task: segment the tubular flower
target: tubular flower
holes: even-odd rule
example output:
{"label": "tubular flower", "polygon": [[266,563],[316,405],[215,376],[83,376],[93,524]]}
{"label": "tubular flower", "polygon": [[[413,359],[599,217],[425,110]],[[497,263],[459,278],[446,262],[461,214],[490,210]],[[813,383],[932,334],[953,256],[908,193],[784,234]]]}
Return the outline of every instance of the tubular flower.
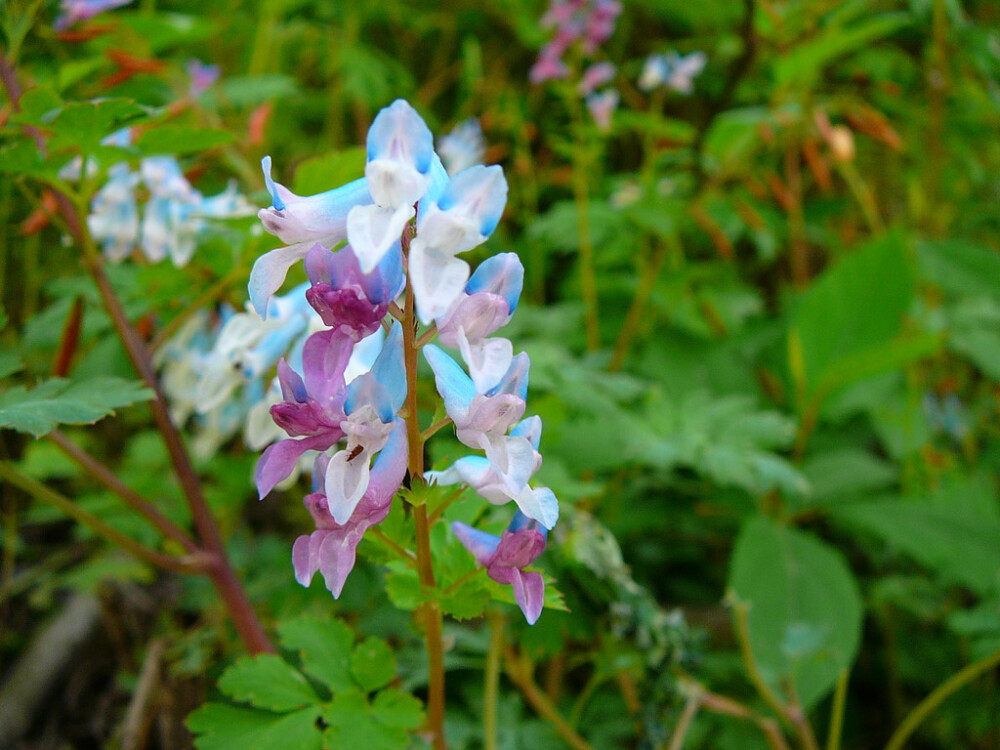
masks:
{"label": "tubular flower", "polygon": [[[344,523],[338,523],[331,513],[326,495],[318,491],[305,497],[303,502],[316,523],[316,531],[299,537],[293,547],[292,555],[296,581],[307,587],[316,572],[320,572],[334,597],[338,599],[346,580],[355,563],[356,549],[367,529],[380,523],[389,513],[393,496],[399,488],[405,475],[407,456],[407,444],[405,422],[396,419],[384,447],[375,461],[363,496]],[[321,454],[316,461],[314,485],[322,486],[330,458]]]}
{"label": "tubular flower", "polygon": [[547,532],[540,524],[518,512],[500,538],[457,521],[452,524],[452,532],[486,569],[489,577],[496,581],[513,587],[515,599],[529,624],[534,624],[540,615],[544,602],[544,579],[539,572],[523,570],[545,550]]}
{"label": "tubular flower", "polygon": [[[446,470],[424,474],[429,484],[469,484],[494,505],[513,501],[519,508],[513,525],[499,538],[459,525],[455,530],[495,580],[514,586],[516,599],[531,623],[541,614],[544,583],[540,574],[523,569],[544,550],[546,533],[558,520],[558,503],[550,489],[529,484],[542,462],[539,446],[541,419],[522,419],[526,406],[529,363],[527,353],[514,354],[513,343],[494,334],[512,319],[523,287],[524,268],[515,253],[500,254],[481,263],[474,273],[460,256],[489,239],[505,208],[508,186],[501,167],[474,164],[448,174],[434,148],[431,132],[412,106],[399,99],[378,113],[368,134],[365,177],[347,185],[309,198],[296,196],[270,178],[270,159],[263,164],[273,205],[258,212],[266,229],[287,244],[257,259],[248,285],[252,305],[267,323],[284,315],[284,298],[274,296],[292,265],[302,259],[309,282],[298,290],[323,328],[317,332],[310,325],[298,365],[289,357],[278,362],[277,384],[264,399],[278,435],[260,423],[264,405],[254,412],[252,431],[256,440],[274,439],[259,458],[255,478],[261,498],[292,473],[310,450],[320,452],[313,462],[313,492],[303,499],[317,530],[296,540],[292,555],[296,579],[306,586],[318,571],[336,598],[355,562],[356,548],[367,530],[385,519],[410,461],[408,439],[420,434],[413,403],[402,412],[415,371],[407,352],[422,348],[460,442],[485,455],[468,455]],[[265,336],[246,351],[244,366],[266,360],[273,349]],[[428,340],[436,334],[442,346],[457,350],[466,367]],[[416,330],[403,333],[417,319]]]}

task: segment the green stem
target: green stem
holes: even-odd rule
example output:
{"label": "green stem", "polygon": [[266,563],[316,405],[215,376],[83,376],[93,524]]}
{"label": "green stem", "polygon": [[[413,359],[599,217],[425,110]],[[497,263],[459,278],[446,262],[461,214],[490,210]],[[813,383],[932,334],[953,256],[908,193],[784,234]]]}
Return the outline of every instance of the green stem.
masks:
{"label": "green stem", "polygon": [[589,213],[589,170],[587,144],[582,134],[584,130],[583,116],[580,103],[577,103],[572,107],[577,135],[573,151],[572,177],[574,198],[577,216],[580,271],[581,294],[585,308],[585,327],[587,348],[590,352],[600,349],[599,310],[593,246]]}
{"label": "green stem", "polygon": [[484,674],[483,740],[484,750],[497,750],[497,715],[501,662],[504,643],[504,630],[505,626],[503,614],[497,610],[491,608],[487,613],[487,619],[490,630],[490,640]]}
{"label": "green stem", "polygon": [[621,370],[634,338],[666,257],[666,247],[662,244],[657,244],[650,254],[648,261],[640,266],[640,275],[638,287],[617,339],[608,370],[613,373]]}
{"label": "green stem", "polygon": [[909,713],[893,734],[886,746],[885,750],[901,750],[907,740],[922,722],[942,704],[947,698],[982,674],[1000,665],[1000,648],[987,656],[965,667],[937,687]]}
{"label": "green stem", "polygon": [[[412,284],[407,274],[402,326],[404,339],[404,362],[407,385],[405,409],[408,441],[408,465],[411,486],[424,481],[424,443],[419,426],[417,396],[417,372],[419,348],[416,339],[417,322],[415,312],[415,300]],[[433,750],[446,750],[446,739],[444,733],[445,681],[443,654],[442,614],[436,598],[425,602],[422,608],[428,664],[428,709],[427,728],[432,735]],[[412,507],[416,538],[417,572],[422,588],[431,592],[435,587],[430,540],[430,525],[426,505],[422,503]],[[402,242],[404,257],[408,257],[409,245],[412,238],[412,225],[403,233]]]}
{"label": "green stem", "polygon": [[532,664],[525,658],[519,658],[511,647],[507,646],[504,651],[507,674],[521,692],[528,703],[542,718],[549,722],[562,739],[574,750],[593,750],[592,746],[563,718],[554,704],[535,682],[532,676]]}
{"label": "green stem", "polygon": [[826,750],[839,750],[841,742],[842,728],[846,701],[849,672],[845,668],[840,674],[837,682],[831,709],[830,725],[827,737]]}
{"label": "green stem", "polygon": [[787,720],[787,707],[766,682],[761,674],[751,647],[749,636],[748,617],[748,606],[743,601],[733,601],[734,623],[734,630],[739,644],[740,650],[749,679],[760,695],[779,717]]}
{"label": "green stem", "polygon": [[6,462],[0,460],[0,477],[32,496],[51,505],[63,513],[89,528],[101,537],[143,561],[165,570],[183,573],[202,573],[208,568],[209,562],[204,555],[193,554],[182,558],[163,554],[136,541],[80,507],[67,498],[21,472]]}

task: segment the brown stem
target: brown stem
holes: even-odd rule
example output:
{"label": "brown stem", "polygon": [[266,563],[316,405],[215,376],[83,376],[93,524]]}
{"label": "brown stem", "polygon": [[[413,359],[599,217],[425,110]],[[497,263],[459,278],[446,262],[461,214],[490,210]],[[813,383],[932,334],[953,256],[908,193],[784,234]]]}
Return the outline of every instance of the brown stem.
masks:
{"label": "brown stem", "polygon": [[645,311],[646,304],[651,296],[666,256],[666,249],[662,243],[658,243],[650,255],[648,262],[642,270],[636,292],[617,339],[608,369],[611,372],[617,372],[621,370]]}
{"label": "brown stem", "polygon": [[154,505],[142,497],[123,482],[111,471],[68,438],[64,433],[57,429],[52,431],[46,436],[67,456],[102,484],[120,497],[128,506],[148,520],[163,536],[177,542],[189,553],[199,552],[199,546],[187,533],[159,511]]}
{"label": "brown stem", "polygon": [[[177,429],[170,419],[168,407],[160,389],[144,342],[128,320],[121,304],[103,269],[103,260],[90,235],[80,220],[81,213],[86,211],[86,203],[76,206],[64,192],[55,191],[57,203],[69,231],[84,250],[84,264],[94,279],[106,310],[133,366],[144,382],[156,394],[151,406],[157,427],[166,445],[173,467],[186,497],[196,530],[206,549],[214,557],[214,564],[209,568],[208,573],[248,651],[255,654],[274,651],[229,561],[216,525],[202,493],[200,483]],[[0,49],[0,79],[5,87],[13,109],[19,111],[20,87],[16,73]],[[40,150],[45,148],[44,136],[36,129],[29,126],[25,129],[34,139]]]}
{"label": "brown stem", "polygon": [[51,505],[80,523],[86,526],[106,540],[143,561],[165,570],[183,573],[205,572],[210,562],[204,555],[193,554],[182,558],[164,554],[146,546],[119,531],[91,513],[83,509],[64,496],[21,472],[6,462],[0,461],[0,477],[32,496]]}
{"label": "brown stem", "polygon": [[532,668],[530,662],[526,659],[519,658],[511,647],[507,646],[504,651],[506,671],[510,679],[518,688],[531,707],[543,718],[550,723],[563,740],[575,750],[593,750],[592,746],[580,735],[572,727],[561,715],[554,704],[535,682],[531,674]]}
{"label": "brown stem", "polygon": [[[412,284],[407,276],[402,324],[404,340],[404,364],[407,382],[406,409],[406,423],[408,439],[408,465],[411,486],[423,482],[424,464],[424,441],[419,428],[417,397],[417,362],[419,349],[416,339],[415,299]],[[428,658],[428,703],[427,728],[432,735],[433,750],[446,750],[446,740],[444,732],[445,682],[443,651],[442,615],[438,601],[431,599],[423,604],[422,611],[425,630],[425,641]],[[430,546],[430,525],[426,505],[422,503],[412,507],[415,529],[418,578],[423,589],[430,592],[436,586],[432,563],[432,554]],[[412,232],[412,226],[403,232],[402,243],[403,254],[407,258]]]}

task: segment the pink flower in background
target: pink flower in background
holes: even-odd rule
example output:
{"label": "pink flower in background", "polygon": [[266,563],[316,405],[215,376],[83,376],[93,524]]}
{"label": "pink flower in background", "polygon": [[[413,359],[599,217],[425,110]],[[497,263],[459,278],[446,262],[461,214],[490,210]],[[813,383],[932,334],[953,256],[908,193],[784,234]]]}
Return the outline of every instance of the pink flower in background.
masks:
{"label": "pink flower in background", "polygon": [[[623,6],[618,0],[552,0],[548,10],[539,22],[543,27],[556,29],[553,36],[540,53],[529,74],[529,80],[535,84],[569,78],[571,70],[562,57],[574,45],[578,45],[584,58],[592,58],[613,33],[617,18]],[[587,106],[599,128],[606,131],[610,129],[612,112],[617,107],[620,96],[614,88],[597,91],[613,80],[616,70],[612,63],[605,61],[589,65],[577,83],[577,92],[586,99]]]}
{"label": "pink flower in background", "polygon": [[63,30],[78,23],[89,19],[105,11],[130,4],[133,0],[62,0],[60,7],[61,13],[55,20],[53,26],[56,30]]}
{"label": "pink flower in background", "polygon": [[187,69],[190,79],[189,96],[193,99],[198,97],[214,84],[220,76],[220,68],[214,65],[206,64],[197,59],[190,59],[187,64]]}

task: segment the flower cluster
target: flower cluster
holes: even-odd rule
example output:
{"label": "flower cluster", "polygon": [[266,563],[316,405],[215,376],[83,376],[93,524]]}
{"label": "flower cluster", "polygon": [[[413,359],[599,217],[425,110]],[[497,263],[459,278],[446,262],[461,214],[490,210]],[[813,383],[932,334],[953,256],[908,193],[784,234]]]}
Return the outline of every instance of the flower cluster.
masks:
{"label": "flower cluster", "polygon": [[686,95],[692,93],[694,86],[694,80],[703,70],[707,62],[707,55],[703,52],[697,51],[684,56],[671,52],[651,55],[646,59],[638,81],[638,86],[645,91],[651,91],[661,86]]}
{"label": "flower cluster", "polygon": [[[497,581],[511,585],[526,617],[533,623],[541,611],[543,584],[540,574],[522,570],[544,550],[546,532],[557,522],[558,506],[552,491],[528,484],[541,462],[538,446],[542,420],[524,416],[529,362],[525,353],[515,355],[511,341],[493,335],[514,314],[523,283],[523,266],[512,252],[483,261],[474,273],[460,255],[482,244],[493,233],[506,204],[507,184],[500,166],[473,165],[448,176],[424,120],[404,101],[398,100],[378,113],[368,133],[365,178],[315,196],[297,196],[272,179],[270,158],[262,163],[273,205],[258,212],[265,229],[288,244],[257,259],[249,283],[251,303],[266,321],[275,312],[280,299],[274,297],[291,266],[302,259],[310,282],[304,296],[326,327],[307,338],[298,370],[283,360],[277,364],[281,398],[269,411],[284,436],[266,448],[257,464],[256,481],[261,498],[289,474],[305,451],[316,451],[312,493],[304,499],[317,528],[294,543],[293,560],[297,580],[306,586],[318,571],[335,597],[340,595],[364,532],[385,518],[410,462],[407,425],[400,413],[408,392],[404,347],[421,347],[415,340],[405,341],[401,319],[426,325],[422,341],[437,335],[440,344],[458,351],[465,368],[436,344],[422,347],[460,442],[484,454],[462,458],[449,469],[424,474],[430,484],[466,483],[491,503],[515,502],[520,512],[500,540],[459,524],[454,531]],[[380,328],[388,331],[369,370],[349,375],[351,356]],[[405,288],[412,310],[399,298]],[[408,409],[404,419],[417,420]]]}
{"label": "flower cluster", "polygon": [[[107,182],[93,198],[87,224],[95,240],[101,244],[104,252],[112,261],[121,262],[138,246],[150,262],[158,262],[169,256],[177,267],[185,265],[193,255],[198,239],[208,228],[206,220],[246,216],[252,211],[251,206],[232,184],[220,194],[206,198],[186,180],[177,161],[171,157],[151,157],[142,160],[138,174],[132,171],[126,163],[119,163],[110,168]],[[150,194],[140,219],[136,189],[141,180]]]}
{"label": "flower cluster", "polygon": [[[577,44],[583,57],[589,59],[612,34],[623,5],[617,0],[552,0],[549,9],[540,21],[543,27],[554,28],[554,35],[541,52],[529,75],[530,82],[538,84],[548,80],[565,79],[570,76],[570,67],[562,57]],[[614,87],[600,88],[611,82],[616,72],[615,66],[608,62],[596,62],[586,68],[577,84],[577,92],[583,97],[595,121],[602,130],[610,129],[610,118],[620,99],[619,92]]]}
{"label": "flower cluster", "polygon": [[268,385],[279,359],[286,358],[294,367],[301,368],[302,350],[307,336],[323,327],[320,318],[306,303],[303,294],[308,284],[275,301],[274,315],[264,322],[253,312],[236,312],[225,306],[214,316],[206,310],[198,311],[157,353],[155,362],[161,373],[161,382],[170,403],[173,420],[180,425],[193,417],[196,427],[193,449],[197,455],[205,457],[214,454],[220,445],[242,430],[248,447],[258,449],[276,439],[275,427],[269,419],[261,419],[271,400]]}
{"label": "flower cluster", "polygon": [[[109,167],[107,181],[91,200],[91,212],[87,219],[88,227],[95,241],[100,244],[106,256],[117,263],[123,260],[138,246],[149,261],[158,262],[169,256],[176,267],[185,266],[192,256],[200,236],[208,229],[207,220],[239,217],[252,214],[252,206],[237,190],[233,182],[219,195],[205,197],[188,182],[174,157],[158,156],[143,158],[137,173],[124,161]],[[130,132],[127,128],[114,133],[103,140],[103,145],[127,148],[131,141]],[[63,179],[74,180],[80,179],[81,161],[77,156],[63,167],[58,175]],[[136,192],[140,182],[145,186],[148,196],[141,218],[139,201]],[[88,163],[88,178],[96,167]]]}

